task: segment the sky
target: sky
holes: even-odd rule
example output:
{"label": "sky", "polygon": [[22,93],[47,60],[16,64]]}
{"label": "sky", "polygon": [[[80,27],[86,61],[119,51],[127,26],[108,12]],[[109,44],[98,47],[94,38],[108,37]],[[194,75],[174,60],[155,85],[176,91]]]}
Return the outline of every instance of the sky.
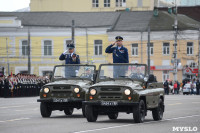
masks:
{"label": "sky", "polygon": [[29,7],[30,0],[0,0],[0,11],[16,11],[16,10],[24,8]]}

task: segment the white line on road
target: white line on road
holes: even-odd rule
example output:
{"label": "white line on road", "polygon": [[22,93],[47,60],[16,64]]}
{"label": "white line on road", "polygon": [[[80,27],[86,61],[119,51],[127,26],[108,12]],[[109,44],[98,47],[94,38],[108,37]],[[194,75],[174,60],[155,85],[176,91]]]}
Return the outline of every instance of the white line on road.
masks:
{"label": "white line on road", "polygon": [[23,107],[25,105],[21,105],[19,106],[10,106],[0,107],[0,109],[12,108]]}
{"label": "white line on road", "polygon": [[0,123],[11,122],[15,121],[26,120],[31,119],[29,118],[19,118],[15,119],[8,120],[2,121],[0,121]]}
{"label": "white line on road", "polygon": [[172,106],[173,105],[179,105],[183,103],[172,103],[174,104],[167,104]]}
{"label": "white line on road", "polygon": [[[120,128],[130,126],[137,125],[139,125],[135,123],[133,124],[129,124],[117,126],[108,127],[96,129],[90,130],[81,131],[75,132],[73,133],[81,133],[92,132],[105,130],[117,128]],[[188,118],[195,117],[199,117],[200,115],[192,115],[190,116],[180,117],[168,119],[160,120],[163,121],[168,121],[180,119]],[[150,122],[138,123],[140,124],[144,124],[151,123],[160,122],[158,121],[151,121]]]}
{"label": "white line on road", "polygon": [[18,112],[25,111],[32,111],[39,110],[39,108],[34,108],[34,109],[22,110],[14,110],[16,111],[20,111]]}

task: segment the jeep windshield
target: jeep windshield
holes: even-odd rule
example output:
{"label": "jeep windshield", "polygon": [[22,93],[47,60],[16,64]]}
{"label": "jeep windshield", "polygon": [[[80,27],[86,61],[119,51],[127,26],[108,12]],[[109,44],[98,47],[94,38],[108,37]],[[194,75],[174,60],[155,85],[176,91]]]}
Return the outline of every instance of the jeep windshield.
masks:
{"label": "jeep windshield", "polygon": [[99,74],[98,77],[99,81],[104,80],[114,80],[114,81],[118,79],[129,80],[133,81],[136,80],[138,81],[143,80],[146,74],[146,65],[128,64],[104,64],[100,66]]}
{"label": "jeep windshield", "polygon": [[60,66],[55,66],[54,71],[54,78],[55,80],[66,79],[75,79],[88,80],[92,80],[93,82],[93,77],[95,70],[95,66],[77,65],[64,65]]}

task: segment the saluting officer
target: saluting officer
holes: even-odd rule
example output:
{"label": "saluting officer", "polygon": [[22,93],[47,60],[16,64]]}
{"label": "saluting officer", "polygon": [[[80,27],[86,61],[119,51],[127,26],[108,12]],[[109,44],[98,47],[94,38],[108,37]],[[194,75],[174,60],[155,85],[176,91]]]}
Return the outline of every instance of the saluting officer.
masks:
{"label": "saluting officer", "polygon": [[[67,47],[68,49],[61,54],[59,58],[59,60],[65,60],[65,64],[80,64],[80,60],[79,55],[75,54],[74,52],[74,48],[75,48],[74,44],[68,44]],[[69,54],[66,53],[69,52]]]}
{"label": "saluting officer", "polygon": [[[112,44],[107,47],[105,51],[107,53],[112,53],[113,55],[113,63],[129,63],[128,49],[124,47],[122,43],[123,43],[123,38],[121,36],[117,36],[115,39],[117,40]],[[113,77],[115,78],[124,77],[126,73],[128,68],[126,67],[128,66],[114,66],[113,71]]]}
{"label": "saluting officer", "polygon": [[[122,43],[123,43],[123,38],[121,36],[117,36],[115,39],[117,40],[112,44],[107,47],[105,51],[107,53],[113,53],[113,63],[129,63],[128,49],[124,47]],[[115,45],[116,43],[116,47]]]}

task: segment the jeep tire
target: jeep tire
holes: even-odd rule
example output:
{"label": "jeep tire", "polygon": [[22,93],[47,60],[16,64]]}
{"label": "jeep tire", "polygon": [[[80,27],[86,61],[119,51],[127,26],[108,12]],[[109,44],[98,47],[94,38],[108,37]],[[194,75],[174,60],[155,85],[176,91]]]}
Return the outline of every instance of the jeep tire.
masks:
{"label": "jeep tire", "polygon": [[146,109],[145,104],[143,100],[140,100],[139,103],[138,107],[134,108],[133,109],[133,116],[135,123],[143,123],[145,118],[146,113]]}
{"label": "jeep tire", "polygon": [[152,114],[153,118],[155,121],[162,120],[163,116],[164,108],[164,104],[162,99],[159,99],[159,102],[158,107],[152,110]]}
{"label": "jeep tire", "polygon": [[112,113],[108,114],[109,119],[114,120],[116,120],[118,117],[118,112],[114,112],[116,113]]}
{"label": "jeep tire", "polygon": [[66,115],[72,115],[74,110],[74,108],[68,108],[64,109],[65,116]]}
{"label": "jeep tire", "polygon": [[42,103],[40,103],[40,108],[41,116],[44,117],[50,117],[52,112],[52,110],[48,107],[47,103],[40,102]]}
{"label": "jeep tire", "polygon": [[98,112],[94,111],[94,107],[89,105],[86,105],[85,108],[85,114],[88,122],[96,122],[98,116]]}

